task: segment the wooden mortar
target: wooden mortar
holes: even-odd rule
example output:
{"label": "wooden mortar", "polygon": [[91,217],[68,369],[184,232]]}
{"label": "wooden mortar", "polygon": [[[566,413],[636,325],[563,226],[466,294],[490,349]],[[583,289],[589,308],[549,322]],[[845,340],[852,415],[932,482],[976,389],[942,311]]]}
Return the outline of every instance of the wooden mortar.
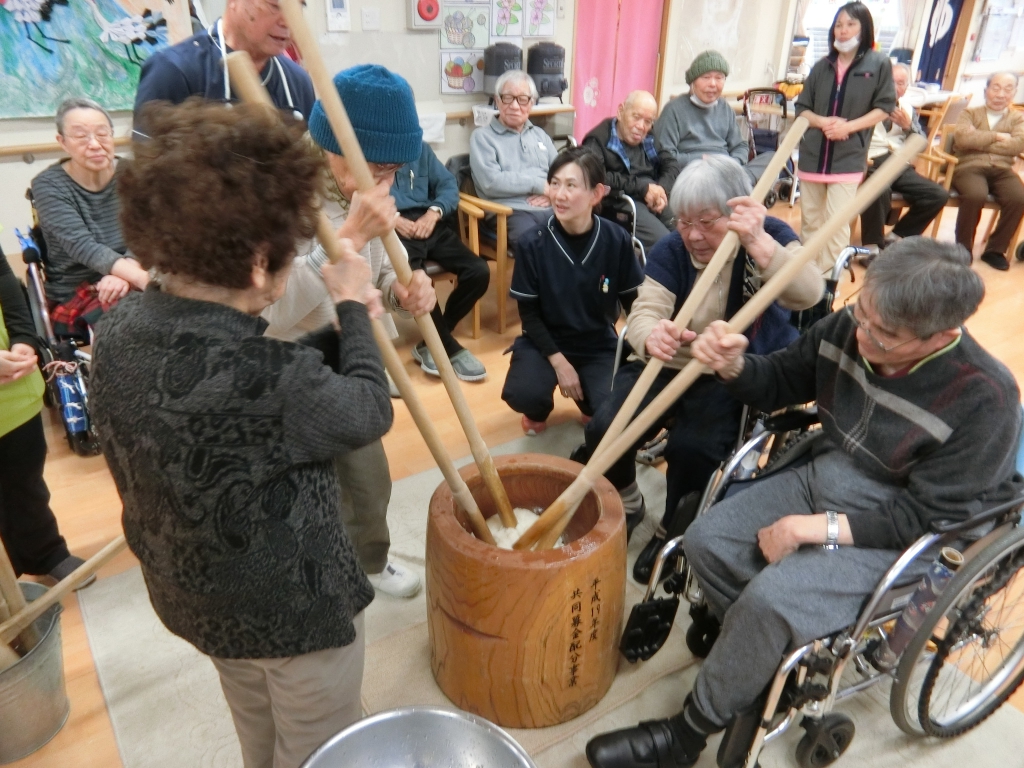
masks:
{"label": "wooden mortar", "polygon": [[[473,537],[467,514],[455,504],[447,483],[441,483],[430,500],[426,544],[426,585],[432,672],[439,686],[455,705],[506,727],[528,728],[550,726],[573,719],[596,705],[609,689],[616,674],[625,592],[626,562],[625,516],[619,495],[608,481],[601,477],[582,502],[564,533],[568,544],[560,548],[537,551],[502,550]],[[576,479],[582,465],[557,457],[537,453],[495,457],[497,471],[514,507],[544,508]],[[475,464],[460,470],[485,519],[498,512]]]}

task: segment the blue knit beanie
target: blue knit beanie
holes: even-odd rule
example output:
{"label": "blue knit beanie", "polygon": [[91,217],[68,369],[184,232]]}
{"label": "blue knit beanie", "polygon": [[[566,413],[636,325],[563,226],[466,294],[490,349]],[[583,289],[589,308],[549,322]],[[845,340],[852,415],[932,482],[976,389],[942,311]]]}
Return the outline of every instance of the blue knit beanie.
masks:
{"label": "blue knit beanie", "polygon": [[[419,124],[412,89],[404,78],[379,65],[363,64],[341,71],[332,79],[341,98],[367,161],[378,163],[409,163],[418,159],[422,149],[422,130]],[[343,155],[320,100],[316,100],[308,122],[309,133],[316,143],[326,151],[338,155]]]}

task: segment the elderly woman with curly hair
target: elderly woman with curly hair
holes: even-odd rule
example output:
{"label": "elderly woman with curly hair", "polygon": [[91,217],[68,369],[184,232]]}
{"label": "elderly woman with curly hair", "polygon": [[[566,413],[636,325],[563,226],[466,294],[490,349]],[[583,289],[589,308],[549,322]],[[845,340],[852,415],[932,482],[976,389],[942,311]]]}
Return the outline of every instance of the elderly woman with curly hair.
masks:
{"label": "elderly woman with curly hair", "polygon": [[151,139],[136,146],[119,182],[125,240],[145,266],[161,274],[160,285],[127,297],[103,318],[95,350],[91,397],[101,443],[124,506],[123,522],[129,546],[139,559],[154,609],[167,628],[210,656],[220,676],[247,766],[297,767],[324,740],[360,717],[364,610],[374,595],[341,521],[336,455],[376,441],[391,426],[392,410],[383,368],[372,338],[368,314],[381,312],[379,293],[369,285],[369,266],[345,240],[346,258],[323,268],[340,332],[330,325],[295,343],[265,337],[260,312],[283,294],[298,240],[313,235],[322,168],[295,125],[284,125],[276,112],[254,105],[222,106],[190,101],[179,107],[155,106],[146,114]]}

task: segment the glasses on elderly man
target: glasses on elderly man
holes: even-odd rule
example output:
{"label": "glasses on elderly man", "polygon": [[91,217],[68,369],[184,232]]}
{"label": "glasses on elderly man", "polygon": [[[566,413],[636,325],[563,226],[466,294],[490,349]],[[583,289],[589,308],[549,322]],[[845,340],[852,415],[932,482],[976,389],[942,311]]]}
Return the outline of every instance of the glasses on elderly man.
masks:
{"label": "glasses on elderly man", "polygon": [[528,95],[524,95],[500,94],[500,100],[502,104],[509,105],[516,101],[520,106],[527,107],[532,101],[532,97]]}
{"label": "glasses on elderly man", "polygon": [[111,128],[107,127],[102,127],[92,131],[71,129],[65,137],[75,143],[89,143],[94,138],[101,143],[113,139],[113,132]]}
{"label": "glasses on elderly man", "polygon": [[681,219],[677,219],[677,225],[681,233],[695,227],[702,233],[708,233],[718,221],[725,217],[721,215],[712,219],[699,219],[696,221],[688,221]]}
{"label": "glasses on elderly man", "polygon": [[871,330],[871,324],[868,320],[859,318],[856,310],[857,304],[852,304],[844,306],[844,308],[865,334],[874,346],[882,352],[887,354],[898,348],[917,340],[917,337],[905,340],[894,345],[888,346],[884,344],[875,337]]}

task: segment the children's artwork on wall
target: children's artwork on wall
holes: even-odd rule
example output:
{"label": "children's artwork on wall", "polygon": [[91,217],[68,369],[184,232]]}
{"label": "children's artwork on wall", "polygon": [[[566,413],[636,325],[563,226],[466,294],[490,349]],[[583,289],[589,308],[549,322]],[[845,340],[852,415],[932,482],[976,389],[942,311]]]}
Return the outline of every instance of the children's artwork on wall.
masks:
{"label": "children's artwork on wall", "polygon": [[491,16],[492,22],[491,31],[493,36],[508,37],[520,37],[524,35],[523,12],[523,4],[531,0],[492,0],[492,11]]}
{"label": "children's artwork on wall", "polygon": [[166,22],[160,12],[161,0],[0,0],[0,118],[40,117],[53,116],[62,100],[75,96],[88,96],[110,110],[130,110],[133,105],[142,63],[155,51],[168,44]]}
{"label": "children's artwork on wall", "polygon": [[442,25],[440,31],[440,46],[442,50],[456,50],[481,49],[490,45],[490,5],[472,5],[459,1],[454,2],[445,2],[442,7]]}
{"label": "children's artwork on wall", "polygon": [[530,37],[550,37],[554,35],[555,25],[555,9],[553,0],[522,0],[525,5],[524,11],[526,18],[526,29],[523,34]]}
{"label": "children's artwork on wall", "polygon": [[482,50],[456,52],[452,51],[441,51],[440,59],[441,94],[465,94],[482,92],[483,84],[484,59]]}

